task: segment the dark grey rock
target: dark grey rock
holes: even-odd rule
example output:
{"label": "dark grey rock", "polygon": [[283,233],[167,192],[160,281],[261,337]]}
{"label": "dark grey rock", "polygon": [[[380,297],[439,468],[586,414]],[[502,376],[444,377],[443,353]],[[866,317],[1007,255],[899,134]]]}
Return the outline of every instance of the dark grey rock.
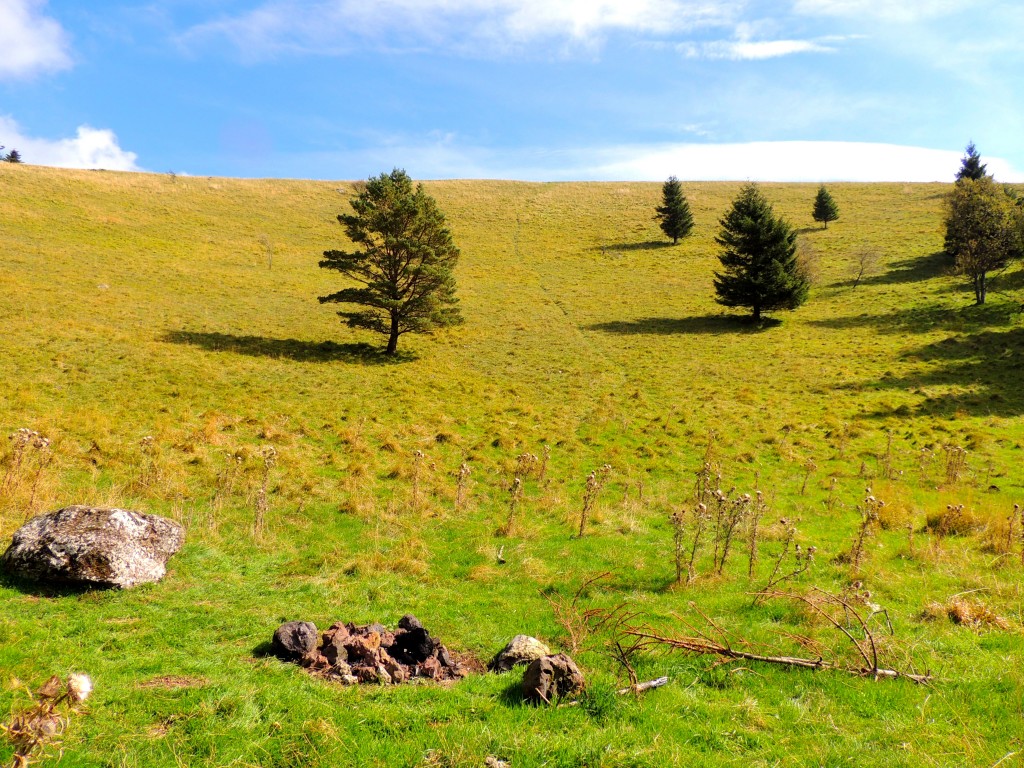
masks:
{"label": "dark grey rock", "polygon": [[314,623],[300,621],[291,621],[283,624],[276,630],[273,636],[271,650],[272,654],[283,661],[300,661],[317,648],[318,640],[318,632]]}
{"label": "dark grey rock", "polygon": [[424,629],[422,624],[413,614],[406,614],[401,617],[398,622],[398,629],[407,630]]}
{"label": "dark grey rock", "polygon": [[12,543],[0,560],[2,568],[16,577],[48,583],[127,588],[143,583],[159,581],[166,574],[166,562],[184,543],[184,530],[177,522],[157,516],[124,509],[74,505],[32,519],[15,532]]}

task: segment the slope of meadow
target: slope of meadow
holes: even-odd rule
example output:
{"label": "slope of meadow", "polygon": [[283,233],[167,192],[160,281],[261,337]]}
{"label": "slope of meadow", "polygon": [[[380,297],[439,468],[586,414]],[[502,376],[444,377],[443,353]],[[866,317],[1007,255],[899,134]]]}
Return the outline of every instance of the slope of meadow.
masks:
{"label": "slope of meadow", "polygon": [[[127,592],[56,593],[0,581],[0,714],[25,702],[24,688],[75,670],[93,674],[97,691],[64,742],[63,766],[480,765],[491,754],[514,765],[989,765],[1022,749],[1021,524],[1007,528],[1015,503],[1024,503],[1021,270],[998,277],[988,305],[977,308],[940,253],[943,185],[832,185],[842,218],[823,231],[810,218],[816,185],[762,185],[767,196],[798,230],[818,274],[810,303],[759,328],[737,320],[713,303],[714,233],[739,185],[688,183],[697,234],[674,248],[663,243],[652,215],[660,184],[429,182],[464,253],[457,273],[466,325],[432,338],[404,336],[397,362],[380,357],[373,337],[346,328],[315,297],[336,290],[338,277],[315,266],[323,249],[344,245],[336,220],[356,184],[79,172],[0,164],[0,431],[32,428],[53,441],[48,451],[2,446],[0,532],[4,542],[27,515],[72,503],[116,504],[172,516],[187,525],[188,539],[163,582]],[[517,632],[531,633],[573,653],[593,683],[580,707],[537,710],[516,702],[517,675],[475,676],[452,687],[341,688],[262,655],[274,628],[285,619],[392,623],[413,612],[450,647],[485,660]],[[790,599],[751,604],[786,545],[785,517],[799,542],[818,549],[813,567],[779,586],[806,596],[818,588],[885,609],[869,621],[888,665],[937,677],[929,686],[647,650],[632,657],[641,679],[670,675],[670,684],[637,700],[612,694],[625,677],[607,651],[613,632],[578,633],[570,603],[581,583],[605,573],[575,602],[575,611],[621,606],[663,633],[693,635],[702,613],[730,632],[734,646],[813,657],[833,651],[855,664],[851,643],[810,610]],[[746,532],[720,575],[713,575],[711,543],[699,552],[693,583],[676,585],[671,512],[693,508],[696,472],[707,461],[736,492],[762,490],[769,506],[758,533],[760,556],[749,577]],[[858,566],[848,561],[868,486],[887,506]],[[581,538],[575,538],[587,474],[606,463],[612,470]],[[551,454],[543,477],[527,475],[508,533],[511,483],[521,454],[543,455]],[[957,598],[989,612],[979,627],[954,623],[944,608]],[[877,255],[878,269],[853,285],[864,252]],[[457,470],[464,461],[472,470],[457,508]]]}

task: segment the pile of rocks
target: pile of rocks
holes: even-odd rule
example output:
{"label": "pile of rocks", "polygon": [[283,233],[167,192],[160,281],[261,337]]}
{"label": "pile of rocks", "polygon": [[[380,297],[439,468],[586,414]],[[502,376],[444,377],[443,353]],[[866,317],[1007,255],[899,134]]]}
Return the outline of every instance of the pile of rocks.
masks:
{"label": "pile of rocks", "polygon": [[[370,683],[399,684],[414,680],[449,681],[464,678],[471,670],[426,630],[416,617],[408,614],[400,619],[394,632],[379,624],[357,626],[351,623],[335,623],[321,634],[312,622],[292,621],[281,625],[274,633],[271,650],[273,655],[284,661],[297,663],[314,674],[348,684]],[[583,676],[571,659],[563,654],[552,654],[548,647],[535,638],[518,634],[493,658],[488,667],[492,672],[507,672],[516,667],[525,667],[522,690],[525,701],[546,705],[579,692],[586,686]]]}
{"label": "pile of rocks", "polygon": [[296,662],[313,673],[348,684],[367,683],[397,684],[419,679],[438,681],[455,680],[466,676],[469,670],[426,630],[415,616],[405,615],[399,620],[397,629],[391,631],[381,624],[357,626],[351,623],[334,623],[320,637],[315,625],[310,622],[291,621],[281,625],[275,633],[272,642],[272,654],[285,661]]}

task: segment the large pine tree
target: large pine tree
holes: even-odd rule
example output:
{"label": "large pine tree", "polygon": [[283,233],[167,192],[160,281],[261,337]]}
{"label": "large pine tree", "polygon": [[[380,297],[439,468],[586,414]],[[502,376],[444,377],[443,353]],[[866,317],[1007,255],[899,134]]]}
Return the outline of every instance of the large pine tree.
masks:
{"label": "large pine tree", "polygon": [[675,176],[671,176],[663,185],[662,191],[663,201],[661,206],[656,207],[656,218],[660,220],[660,226],[665,235],[673,239],[673,245],[678,243],[679,239],[686,237],[692,230],[694,222],[680,182]]}
{"label": "large pine tree", "polygon": [[399,336],[407,332],[422,333],[461,322],[453,270],[460,254],[436,201],[419,185],[415,186],[404,170],[396,169],[368,180],[365,189],[350,202],[355,213],[337,216],[348,238],[356,247],[353,251],[326,250],[320,267],[337,271],[359,284],[319,298],[320,303],[338,303],[362,306],[362,310],[338,312],[351,327],[371,329],[388,337],[386,354],[395,355]]}
{"label": "large pine tree", "polygon": [[814,220],[823,223],[826,230],[830,221],[836,221],[839,217],[839,211],[838,206],[824,185],[820,185],[814,203],[812,216]]}
{"label": "large pine tree", "polygon": [[806,301],[809,291],[809,279],[800,266],[796,254],[796,233],[784,219],[777,217],[755,183],[743,187],[729,211],[720,221],[721,229],[715,240],[723,249],[719,257],[724,270],[715,273],[716,302],[728,307],[750,307],[754,320],[760,320],[762,313],[780,309],[794,309]]}

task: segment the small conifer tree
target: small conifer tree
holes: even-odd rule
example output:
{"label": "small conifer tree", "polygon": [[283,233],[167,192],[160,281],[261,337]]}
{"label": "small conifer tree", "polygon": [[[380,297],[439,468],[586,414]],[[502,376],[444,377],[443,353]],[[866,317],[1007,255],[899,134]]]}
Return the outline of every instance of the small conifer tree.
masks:
{"label": "small conifer tree", "polygon": [[814,202],[813,211],[813,219],[818,222],[822,222],[827,230],[829,221],[836,221],[839,217],[839,210],[837,205],[825,186],[821,185],[818,191]]}
{"label": "small conifer tree", "polygon": [[961,166],[956,175],[956,181],[967,179],[977,181],[986,176],[987,165],[983,164],[972,140],[966,147],[964,156],[961,160]]}
{"label": "small conifer tree", "polygon": [[675,176],[671,176],[663,185],[662,193],[663,199],[662,205],[656,208],[656,218],[660,220],[660,226],[665,235],[673,239],[673,246],[681,239],[690,234],[694,224],[688,203],[682,190],[682,185]]}
{"label": "small conifer tree", "polygon": [[3,158],[5,162],[19,164],[23,162],[20,152],[16,149],[13,149]]}
{"label": "small conifer tree", "polygon": [[809,278],[801,268],[796,253],[796,233],[785,220],[775,215],[771,206],[755,184],[751,183],[744,186],[729,211],[720,221],[721,229],[715,240],[723,249],[719,257],[724,270],[715,273],[716,302],[728,307],[750,307],[754,320],[760,320],[762,312],[783,309],[794,309],[806,301],[809,291]]}

